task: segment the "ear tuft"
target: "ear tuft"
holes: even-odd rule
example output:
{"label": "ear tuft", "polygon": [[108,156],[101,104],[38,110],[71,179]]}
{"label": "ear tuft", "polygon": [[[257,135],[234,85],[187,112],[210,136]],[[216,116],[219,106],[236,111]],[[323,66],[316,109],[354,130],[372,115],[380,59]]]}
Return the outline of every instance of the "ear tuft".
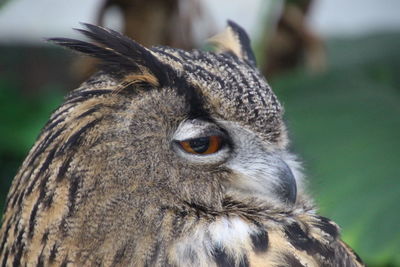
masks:
{"label": "ear tuft", "polygon": [[[113,30],[89,24],[83,24],[86,29],[75,29],[91,40],[90,42],[66,38],[52,38],[47,40],[49,41],[96,58],[100,59],[107,70],[117,73],[145,73],[144,77],[148,77],[141,81],[150,80],[154,84],[158,84],[161,86],[168,83],[168,76],[165,71],[164,65],[153,55],[151,51],[123,35]],[[151,80],[149,76],[154,76]]]}
{"label": "ear tuft", "polygon": [[221,33],[211,37],[208,41],[213,44],[217,47],[219,52],[223,53],[224,52],[228,52],[232,53],[241,59],[247,61],[254,66],[256,65],[256,60],[253,52],[251,48],[250,40],[245,30],[233,21],[228,20],[228,25],[225,30]]}

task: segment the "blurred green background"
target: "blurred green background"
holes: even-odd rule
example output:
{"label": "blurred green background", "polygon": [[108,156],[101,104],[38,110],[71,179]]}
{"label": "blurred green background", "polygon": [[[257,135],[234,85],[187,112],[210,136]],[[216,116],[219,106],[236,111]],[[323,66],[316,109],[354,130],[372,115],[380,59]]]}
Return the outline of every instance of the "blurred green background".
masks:
{"label": "blurred green background", "polygon": [[272,81],[272,85],[285,106],[286,116],[293,140],[293,146],[296,153],[300,155],[309,178],[311,192],[316,197],[321,213],[335,220],[342,228],[343,239],[351,245],[370,266],[400,266],[400,185],[399,181],[400,173],[400,33],[387,33],[352,39],[332,40],[328,41],[328,58],[331,66],[326,73],[311,77],[301,70],[277,77]]}
{"label": "blurred green background", "polygon": [[[326,39],[326,71],[312,72],[301,64],[273,75],[269,81],[285,107],[287,123],[292,137],[292,150],[300,157],[309,181],[310,192],[315,196],[321,213],[337,222],[343,229],[343,237],[370,266],[400,266],[400,182],[400,151],[400,30],[377,32],[360,36],[333,37]],[[62,49],[46,46],[3,44],[0,49],[0,211],[2,210],[10,183],[17,170],[52,111],[61,103],[64,95],[79,84],[70,70],[77,57]],[[262,56],[266,51],[256,51]]]}

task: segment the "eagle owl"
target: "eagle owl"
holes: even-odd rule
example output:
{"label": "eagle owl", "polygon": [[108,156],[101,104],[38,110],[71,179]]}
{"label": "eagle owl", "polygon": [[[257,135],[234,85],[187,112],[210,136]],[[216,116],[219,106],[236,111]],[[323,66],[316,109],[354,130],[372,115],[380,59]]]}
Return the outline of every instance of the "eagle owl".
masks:
{"label": "eagle owl", "polygon": [[338,226],[333,222],[317,214],[315,207],[305,191],[299,166],[295,158],[288,150],[288,138],[283,119],[283,108],[257,68],[246,32],[233,22],[229,22],[224,32],[211,39],[216,45],[216,52],[194,50],[189,52],[166,47],[145,48],[115,31],[88,24],[80,32],[91,40],[90,42],[56,37],[50,41],[102,60],[101,70],[67,96],[64,103],[52,114],[15,178],[9,192],[0,235],[0,266],[286,266],[363,266],[362,262],[354,252],[340,240]]}

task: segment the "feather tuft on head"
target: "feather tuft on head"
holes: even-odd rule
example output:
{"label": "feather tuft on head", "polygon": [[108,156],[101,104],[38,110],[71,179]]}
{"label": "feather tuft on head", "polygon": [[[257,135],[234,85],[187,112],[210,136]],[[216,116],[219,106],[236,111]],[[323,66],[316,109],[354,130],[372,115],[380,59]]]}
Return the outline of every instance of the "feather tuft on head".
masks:
{"label": "feather tuft on head", "polygon": [[228,25],[224,31],[208,39],[209,42],[217,47],[217,51],[221,53],[229,52],[233,54],[239,58],[248,62],[255,67],[256,63],[256,60],[253,52],[251,48],[250,40],[245,30],[238,25],[234,22],[229,20]]}
{"label": "feather tuft on head", "polygon": [[113,30],[85,23],[84,25],[86,29],[75,29],[90,39],[93,42],[88,42],[67,38],[50,38],[49,41],[68,48],[99,59],[108,71],[128,76],[123,78],[132,81],[133,74],[140,78],[140,82],[150,82],[151,85],[157,85],[162,86],[168,83],[169,77],[164,64],[159,61],[156,56],[154,56],[150,50],[144,47],[127,37]]}

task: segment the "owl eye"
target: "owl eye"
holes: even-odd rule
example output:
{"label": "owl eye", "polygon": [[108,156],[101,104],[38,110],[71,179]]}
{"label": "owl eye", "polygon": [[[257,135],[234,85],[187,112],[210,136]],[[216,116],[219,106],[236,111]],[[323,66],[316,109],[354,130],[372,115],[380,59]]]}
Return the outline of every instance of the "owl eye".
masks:
{"label": "owl eye", "polygon": [[204,137],[191,139],[183,141],[180,141],[179,143],[183,150],[189,153],[194,154],[199,154],[203,155],[212,154],[217,152],[221,149],[222,145],[222,138],[219,136],[207,136],[209,137]]}

